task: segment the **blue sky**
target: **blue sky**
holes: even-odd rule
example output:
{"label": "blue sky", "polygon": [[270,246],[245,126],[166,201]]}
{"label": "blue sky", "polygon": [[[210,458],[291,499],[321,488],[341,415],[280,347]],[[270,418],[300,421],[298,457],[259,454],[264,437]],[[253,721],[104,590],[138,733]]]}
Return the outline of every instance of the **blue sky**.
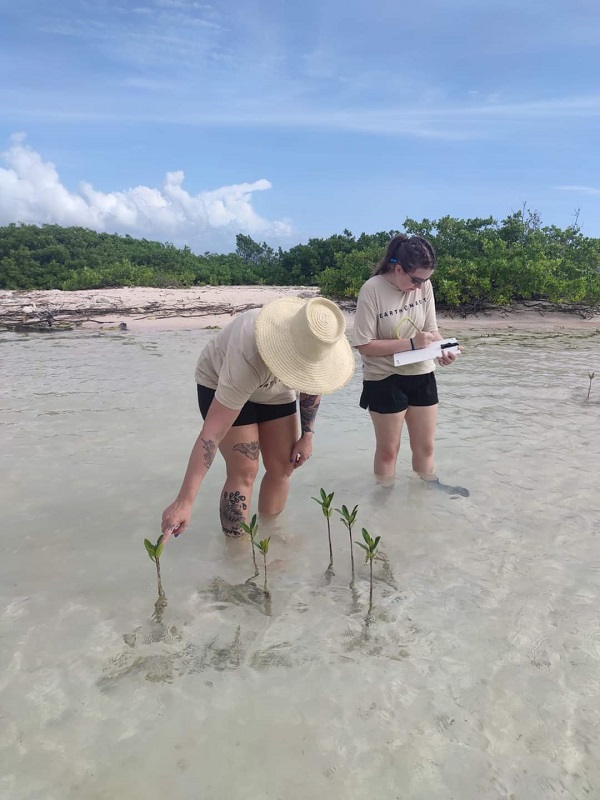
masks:
{"label": "blue sky", "polygon": [[526,204],[540,212],[544,223],[567,227],[577,208],[584,234],[600,237],[600,4],[595,0],[501,0],[427,0],[405,3],[394,0],[306,0],[302,3],[280,0],[60,0],[0,0],[0,224],[15,221],[73,224],[187,244],[196,251],[232,249],[237,231],[287,247],[313,236],[324,236],[350,228],[355,234],[400,228],[405,218],[504,216]]}

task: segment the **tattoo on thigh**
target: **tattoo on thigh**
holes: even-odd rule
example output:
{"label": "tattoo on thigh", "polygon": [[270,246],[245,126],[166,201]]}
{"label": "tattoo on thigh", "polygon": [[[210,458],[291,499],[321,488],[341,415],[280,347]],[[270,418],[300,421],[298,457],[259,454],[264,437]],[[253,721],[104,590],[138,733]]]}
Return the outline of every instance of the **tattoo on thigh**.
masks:
{"label": "tattoo on thigh", "polygon": [[216,445],[213,440],[209,440],[201,439],[204,451],[204,455],[203,458],[205,467],[209,469],[214,460],[216,453]]}
{"label": "tattoo on thigh", "polygon": [[240,537],[243,533],[240,527],[239,523],[245,520],[245,512],[247,511],[246,496],[242,495],[239,491],[232,492],[224,491],[221,498],[220,507],[220,515],[223,532],[227,535],[233,537]]}
{"label": "tattoo on thigh", "polygon": [[253,441],[249,442],[239,443],[233,446],[233,450],[240,452],[251,460],[256,461],[259,457],[259,441]]}

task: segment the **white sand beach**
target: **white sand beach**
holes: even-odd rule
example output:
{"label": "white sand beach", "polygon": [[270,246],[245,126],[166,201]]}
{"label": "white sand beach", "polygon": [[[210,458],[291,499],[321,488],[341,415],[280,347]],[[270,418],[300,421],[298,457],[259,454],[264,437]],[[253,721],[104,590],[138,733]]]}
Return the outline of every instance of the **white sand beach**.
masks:
{"label": "white sand beach", "polygon": [[[7,319],[34,320],[39,313],[50,311],[56,321],[67,322],[86,328],[112,327],[124,322],[130,330],[157,330],[202,329],[223,326],[238,313],[250,308],[259,307],[277,297],[287,296],[312,297],[320,295],[317,287],[303,286],[205,286],[185,289],[168,289],[141,287],[66,292],[60,290],[38,291],[0,291],[0,323]],[[595,331],[600,328],[600,315],[586,315],[556,310],[548,311],[545,304],[515,304],[509,308],[488,310],[463,317],[460,313],[437,310],[441,330],[449,332],[513,330],[530,331]],[[347,318],[348,329],[352,329],[354,305],[353,301],[343,301],[341,305]]]}

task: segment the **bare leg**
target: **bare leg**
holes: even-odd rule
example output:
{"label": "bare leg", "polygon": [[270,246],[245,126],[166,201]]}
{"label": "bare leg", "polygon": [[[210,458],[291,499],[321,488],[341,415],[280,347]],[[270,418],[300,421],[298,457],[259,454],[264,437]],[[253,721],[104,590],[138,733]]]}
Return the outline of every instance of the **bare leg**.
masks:
{"label": "bare leg", "polygon": [[424,480],[435,480],[435,464],[434,453],[436,425],[439,405],[435,405],[422,407],[418,406],[410,406],[406,413],[406,422],[409,434],[412,457],[413,470],[419,474]]}
{"label": "bare leg", "polygon": [[413,470],[418,473],[422,480],[426,481],[430,488],[440,490],[452,496],[459,496],[468,497],[470,494],[469,490],[463,487],[441,483],[436,474],[434,455],[435,433],[438,409],[437,405],[426,407],[409,407],[406,414],[406,421],[409,432],[412,455]]}
{"label": "bare leg", "polygon": [[291,476],[294,470],[293,465],[290,461],[291,452],[298,439],[298,418],[296,414],[258,424],[260,447],[265,468],[265,474],[261,482],[258,507],[259,513],[267,517],[277,515],[284,509],[288,496]]}
{"label": "bare leg", "polygon": [[395,479],[396,465],[400,445],[402,429],[406,411],[389,414],[384,414],[370,411],[374,427],[376,440],[376,446],[374,460],[374,470],[376,481],[385,486],[392,486]]}
{"label": "bare leg", "polygon": [[227,478],[222,490],[220,498],[220,516],[222,529],[224,534],[231,537],[240,537],[243,533],[240,527],[239,522],[247,522],[254,482],[258,471],[259,458],[258,425],[245,425],[247,426],[232,427],[221,443],[219,448],[226,462]]}

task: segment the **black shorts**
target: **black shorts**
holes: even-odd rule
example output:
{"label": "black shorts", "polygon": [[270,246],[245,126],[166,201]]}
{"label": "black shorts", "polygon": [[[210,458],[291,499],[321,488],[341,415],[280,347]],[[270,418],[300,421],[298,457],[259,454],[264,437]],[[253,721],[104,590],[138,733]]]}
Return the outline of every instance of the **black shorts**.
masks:
{"label": "black shorts", "polygon": [[437,386],[434,371],[419,375],[401,375],[395,374],[378,381],[373,380],[363,381],[363,389],[360,400],[360,407],[375,412],[385,414],[402,412],[410,406],[422,407],[436,405],[438,401]]}
{"label": "black shorts", "polygon": [[[285,417],[290,416],[296,413],[296,402],[274,405],[262,404],[249,401],[244,404],[241,410],[233,425],[235,427],[252,424],[257,424]],[[204,420],[215,394],[215,390],[201,385],[197,385],[198,404]]]}

